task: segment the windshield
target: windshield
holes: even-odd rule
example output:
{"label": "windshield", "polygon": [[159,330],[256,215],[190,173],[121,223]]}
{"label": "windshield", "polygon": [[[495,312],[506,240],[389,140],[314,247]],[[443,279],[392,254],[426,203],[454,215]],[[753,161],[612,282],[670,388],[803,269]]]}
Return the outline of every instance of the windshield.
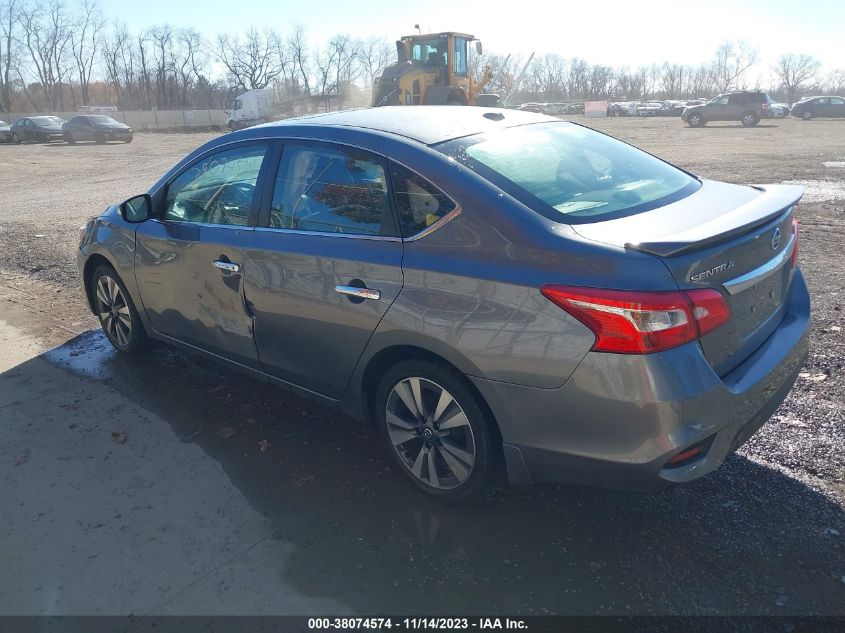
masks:
{"label": "windshield", "polygon": [[418,39],[414,41],[411,51],[411,59],[421,61],[427,65],[446,66],[447,44],[446,38],[431,38],[429,39]]}
{"label": "windshield", "polygon": [[461,162],[529,206],[553,220],[567,223],[603,220],[648,210],[685,197],[698,189],[700,183],[688,174],[632,146],[582,126],[562,122],[527,125],[451,141],[438,148]]}

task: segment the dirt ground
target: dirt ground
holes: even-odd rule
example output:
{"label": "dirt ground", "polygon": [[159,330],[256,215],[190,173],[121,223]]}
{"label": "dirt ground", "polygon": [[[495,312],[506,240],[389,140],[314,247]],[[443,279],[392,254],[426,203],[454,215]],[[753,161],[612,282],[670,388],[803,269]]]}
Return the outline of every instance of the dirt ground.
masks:
{"label": "dirt ground", "polygon": [[[638,146],[700,176],[739,183],[803,183],[807,192],[797,211],[801,224],[800,262],[810,286],[814,310],[810,356],[794,390],[769,423],[720,470],[690,485],[647,497],[555,486],[496,493],[479,508],[444,508],[407,493],[404,483],[389,475],[374,445],[340,416],[177,351],[160,348],[140,365],[126,363],[109,351],[78,291],[74,256],[79,226],[110,204],[146,190],[169,166],[214,135],[138,134],[132,144],[0,146],[0,420],[5,420],[11,452],[0,456],[0,512],[11,519],[1,528],[0,613],[278,613],[284,604],[297,612],[518,613],[845,614],[845,264],[845,120],[777,120],[751,128],[719,123],[692,130],[676,119],[589,119],[589,125]],[[43,582],[36,569],[60,559],[59,587],[95,577],[51,603],[38,598]],[[114,562],[129,550],[138,580],[119,587],[102,581],[119,568],[130,577],[129,562]],[[88,517],[106,507],[122,507],[126,489],[135,502],[101,520]],[[73,460],[76,453],[103,463],[97,476]],[[92,534],[103,525],[112,548],[102,552]],[[36,524],[39,516],[70,528],[63,532]],[[188,555],[177,547],[186,530],[192,533]],[[74,543],[77,559],[63,559],[65,541]],[[244,588],[257,583],[269,589],[258,597]],[[54,488],[59,478],[84,484]],[[40,419],[56,425],[47,430],[32,423]],[[87,407],[103,398],[106,402],[92,414]],[[79,503],[54,501],[58,493]],[[513,539],[529,529],[532,539]],[[141,511],[148,502],[154,518]]]}

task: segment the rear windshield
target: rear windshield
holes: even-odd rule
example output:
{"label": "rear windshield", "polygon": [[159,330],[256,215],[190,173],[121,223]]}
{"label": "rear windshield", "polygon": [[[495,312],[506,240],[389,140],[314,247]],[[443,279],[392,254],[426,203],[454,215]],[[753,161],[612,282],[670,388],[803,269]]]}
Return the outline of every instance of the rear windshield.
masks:
{"label": "rear windshield", "polygon": [[700,183],[688,174],[632,146],[582,126],[564,122],[555,122],[513,127],[501,131],[449,141],[438,148],[508,193],[550,219],[565,223],[591,222],[610,219],[649,210],[688,196],[700,187]]}

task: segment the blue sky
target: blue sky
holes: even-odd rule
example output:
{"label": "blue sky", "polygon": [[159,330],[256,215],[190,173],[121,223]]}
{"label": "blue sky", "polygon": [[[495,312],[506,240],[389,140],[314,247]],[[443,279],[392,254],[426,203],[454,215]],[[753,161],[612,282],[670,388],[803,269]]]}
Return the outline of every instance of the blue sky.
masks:
{"label": "blue sky", "polygon": [[393,39],[413,31],[414,24],[419,23],[424,31],[454,30],[472,33],[483,40],[486,51],[527,56],[531,52],[556,52],[565,57],[579,56],[596,63],[635,66],[654,61],[696,63],[707,60],[720,42],[726,39],[747,39],[760,49],[761,63],[759,71],[766,78],[768,68],[782,52],[810,53],[822,62],[826,70],[845,67],[845,0],[624,0],[545,1],[529,0],[490,1],[420,0],[413,2],[374,0],[303,0],[296,2],[261,0],[206,0],[202,2],[163,0],[128,2],[124,0],[100,0],[106,18],[125,21],[134,31],[152,24],[167,23],[174,27],[193,26],[207,35],[225,31],[238,33],[251,25],[270,26],[286,32],[295,21],[305,26],[312,44],[320,45],[337,32],[359,37],[374,35]]}

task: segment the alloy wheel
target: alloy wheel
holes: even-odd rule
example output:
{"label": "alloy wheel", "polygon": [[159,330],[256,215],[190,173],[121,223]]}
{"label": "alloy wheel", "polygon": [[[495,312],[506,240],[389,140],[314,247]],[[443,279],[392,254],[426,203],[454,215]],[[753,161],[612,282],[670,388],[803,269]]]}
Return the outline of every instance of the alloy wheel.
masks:
{"label": "alloy wheel", "polygon": [[470,478],[476,463],[476,443],[470,423],[463,409],[457,401],[445,388],[430,380],[419,377],[409,377],[398,382],[393,388],[387,400],[386,411],[386,423],[389,438],[402,464],[422,483],[436,489],[453,489],[462,485]]}
{"label": "alloy wheel", "polygon": [[132,323],[130,309],[123,292],[114,279],[104,274],[98,279],[96,289],[97,312],[104,330],[118,347],[124,348],[129,345],[132,333]]}

